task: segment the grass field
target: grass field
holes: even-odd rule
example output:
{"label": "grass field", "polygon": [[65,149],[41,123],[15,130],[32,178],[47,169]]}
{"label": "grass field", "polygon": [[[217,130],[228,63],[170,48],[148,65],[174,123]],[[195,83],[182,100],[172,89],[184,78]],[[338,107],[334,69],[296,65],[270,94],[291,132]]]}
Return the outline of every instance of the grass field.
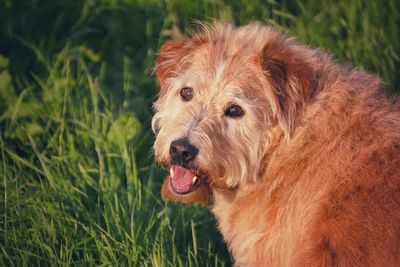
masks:
{"label": "grass field", "polygon": [[151,106],[158,90],[152,70],[158,48],[166,39],[190,33],[196,27],[195,20],[221,19],[237,24],[243,24],[257,20],[275,25],[307,44],[333,53],[339,62],[350,62],[357,66],[380,74],[386,82],[389,91],[394,92],[400,87],[400,2],[396,0],[314,1],[227,1],[217,0],[195,1],[128,0],[48,1],[26,1],[2,0],[0,6],[0,264],[6,266],[231,266],[231,258],[219,234],[209,209],[162,202],[159,193],[164,172],[153,164],[151,147],[154,137],[150,129]]}

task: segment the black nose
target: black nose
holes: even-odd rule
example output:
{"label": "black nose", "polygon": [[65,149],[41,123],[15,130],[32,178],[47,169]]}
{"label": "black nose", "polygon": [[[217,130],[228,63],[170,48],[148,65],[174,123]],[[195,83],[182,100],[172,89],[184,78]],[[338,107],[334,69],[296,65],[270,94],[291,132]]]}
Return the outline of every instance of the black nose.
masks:
{"label": "black nose", "polygon": [[171,143],[170,148],[170,155],[172,160],[172,164],[185,166],[186,165],[195,158],[198,153],[198,149],[190,143],[188,139],[186,138],[182,138],[176,140]]}

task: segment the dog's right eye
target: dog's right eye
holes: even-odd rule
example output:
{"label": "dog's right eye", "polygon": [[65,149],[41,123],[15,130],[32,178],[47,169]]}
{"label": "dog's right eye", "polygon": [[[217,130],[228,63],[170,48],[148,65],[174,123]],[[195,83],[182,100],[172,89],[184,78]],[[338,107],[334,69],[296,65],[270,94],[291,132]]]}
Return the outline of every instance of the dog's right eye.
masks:
{"label": "dog's right eye", "polygon": [[238,105],[231,105],[225,110],[224,115],[233,118],[242,117],[244,114],[244,112],[242,108]]}
{"label": "dog's right eye", "polygon": [[190,87],[185,87],[181,89],[180,94],[182,98],[183,101],[188,101],[192,100],[193,96],[193,89]]}

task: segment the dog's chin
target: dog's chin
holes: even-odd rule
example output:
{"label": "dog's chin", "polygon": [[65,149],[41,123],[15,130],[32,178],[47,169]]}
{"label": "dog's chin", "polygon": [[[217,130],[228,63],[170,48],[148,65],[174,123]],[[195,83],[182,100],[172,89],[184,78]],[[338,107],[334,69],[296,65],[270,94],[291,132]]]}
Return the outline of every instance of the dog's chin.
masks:
{"label": "dog's chin", "polygon": [[161,195],[164,200],[167,199],[177,202],[189,203],[197,203],[204,206],[208,206],[212,200],[212,192],[207,180],[204,176],[200,176],[195,170],[187,169],[183,167],[179,166],[172,166],[170,169],[170,176],[167,176],[162,186]]}

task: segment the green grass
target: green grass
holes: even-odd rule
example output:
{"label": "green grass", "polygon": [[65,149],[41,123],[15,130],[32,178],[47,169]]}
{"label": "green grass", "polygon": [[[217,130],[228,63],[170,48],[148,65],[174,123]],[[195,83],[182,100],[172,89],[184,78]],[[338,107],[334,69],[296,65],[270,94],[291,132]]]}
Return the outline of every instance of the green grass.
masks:
{"label": "green grass", "polygon": [[158,48],[165,39],[188,33],[196,27],[192,21],[219,18],[238,24],[244,24],[256,20],[273,24],[298,37],[303,43],[332,52],[340,62],[351,62],[359,67],[379,73],[387,83],[388,90],[396,91],[400,84],[400,5],[398,1],[328,1],[303,3],[288,1],[280,3],[273,1],[136,1],[132,0],[78,1],[32,1],[23,5],[10,0],[0,2],[0,138],[0,266],[104,266],[230,266],[231,258],[217,230],[215,221],[208,209],[162,202],[159,193],[165,172],[153,165],[151,148],[154,137],[150,130],[151,108],[157,89],[152,70]]}

